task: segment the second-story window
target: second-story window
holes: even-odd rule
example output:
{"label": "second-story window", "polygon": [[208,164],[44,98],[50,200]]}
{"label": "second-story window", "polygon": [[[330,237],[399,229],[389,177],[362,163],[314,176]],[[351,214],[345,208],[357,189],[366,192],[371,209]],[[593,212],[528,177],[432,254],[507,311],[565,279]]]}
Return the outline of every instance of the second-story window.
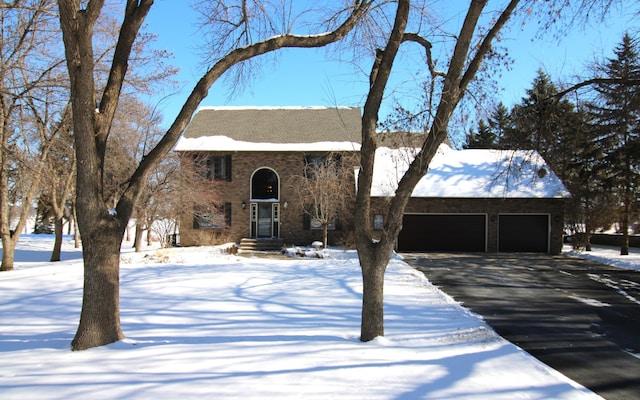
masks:
{"label": "second-story window", "polygon": [[222,180],[231,181],[231,155],[226,155],[222,156],[211,156],[207,161],[207,177],[212,180]]}

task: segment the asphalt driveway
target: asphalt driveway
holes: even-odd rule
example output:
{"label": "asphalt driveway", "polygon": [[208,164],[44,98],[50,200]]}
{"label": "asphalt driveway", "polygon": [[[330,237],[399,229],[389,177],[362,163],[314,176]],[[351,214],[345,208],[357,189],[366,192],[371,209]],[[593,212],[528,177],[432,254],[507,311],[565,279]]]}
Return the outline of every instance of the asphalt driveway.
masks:
{"label": "asphalt driveway", "polygon": [[469,309],[478,314],[500,335],[519,346],[548,365],[607,399],[640,399],[640,273],[606,266],[595,262],[567,257],[538,254],[453,254],[411,253],[402,254],[406,262],[424,273],[430,281]]}

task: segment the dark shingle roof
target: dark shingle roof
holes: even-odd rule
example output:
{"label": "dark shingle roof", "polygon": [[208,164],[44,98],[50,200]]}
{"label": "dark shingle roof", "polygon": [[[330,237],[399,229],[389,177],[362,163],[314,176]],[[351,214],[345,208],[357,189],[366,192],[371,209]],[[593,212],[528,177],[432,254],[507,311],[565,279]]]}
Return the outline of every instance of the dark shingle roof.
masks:
{"label": "dark shingle roof", "polygon": [[260,143],[304,143],[327,142],[361,142],[361,116],[359,107],[338,107],[334,108],[316,107],[261,107],[247,108],[225,107],[206,107],[198,110],[183,135],[184,138],[201,138],[209,136],[226,136],[236,141]]}

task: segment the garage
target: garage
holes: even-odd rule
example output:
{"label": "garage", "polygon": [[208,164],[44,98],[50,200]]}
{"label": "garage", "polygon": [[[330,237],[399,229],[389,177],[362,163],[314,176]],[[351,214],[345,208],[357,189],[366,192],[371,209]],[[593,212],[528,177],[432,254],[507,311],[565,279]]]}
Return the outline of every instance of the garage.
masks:
{"label": "garage", "polygon": [[423,251],[486,252],[486,214],[426,214],[416,215],[406,214],[403,218],[403,228],[398,237],[398,251]]}
{"label": "garage", "polygon": [[498,218],[498,252],[534,252],[545,253],[549,251],[549,214],[501,214]]}

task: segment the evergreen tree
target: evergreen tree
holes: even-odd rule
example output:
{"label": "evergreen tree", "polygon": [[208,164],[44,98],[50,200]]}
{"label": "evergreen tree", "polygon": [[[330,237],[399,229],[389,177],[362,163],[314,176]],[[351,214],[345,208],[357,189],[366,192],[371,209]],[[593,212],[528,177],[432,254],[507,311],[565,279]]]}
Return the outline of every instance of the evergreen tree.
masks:
{"label": "evergreen tree", "polygon": [[500,141],[500,148],[537,150],[564,182],[567,165],[569,161],[568,156],[572,151],[571,144],[571,138],[575,133],[579,118],[576,113],[574,104],[567,100],[556,101],[553,97],[558,91],[548,75],[539,70],[537,76],[533,82],[532,88],[527,90],[527,96],[521,100],[521,104],[514,106],[511,115],[513,123],[513,129],[506,129]]}
{"label": "evergreen tree", "polygon": [[564,183],[572,195],[567,214],[567,222],[573,233],[573,242],[574,248],[584,247],[587,251],[591,250],[590,238],[592,233],[597,229],[609,226],[613,223],[611,206],[615,203],[611,192],[606,189],[605,181],[607,174],[603,167],[604,151],[597,141],[597,131],[590,122],[588,113],[578,109],[578,122],[575,126],[575,133],[566,144],[574,150],[567,152],[568,157]]}
{"label": "evergreen tree", "polygon": [[[628,235],[630,218],[640,182],[640,91],[637,86],[622,84],[609,83],[595,86],[596,98],[590,107],[598,133],[597,142],[605,151],[602,161],[608,173],[605,182],[606,187],[616,194],[621,207],[619,222],[623,237],[620,251],[621,255],[628,255],[629,251]],[[628,80],[636,80],[640,78],[640,61],[638,53],[637,42],[626,33],[621,42],[614,50],[614,57],[607,60],[600,68],[602,73],[607,77]]]}
{"label": "evergreen tree", "polygon": [[496,136],[490,127],[483,118],[478,121],[477,133],[471,129],[469,134],[467,138],[467,143],[463,147],[466,149],[485,149],[494,148],[496,145]]}
{"label": "evergreen tree", "polygon": [[488,123],[494,135],[496,143],[496,147],[500,148],[505,137],[508,137],[513,129],[513,123],[511,113],[505,105],[501,101],[492,113],[488,119]]}

